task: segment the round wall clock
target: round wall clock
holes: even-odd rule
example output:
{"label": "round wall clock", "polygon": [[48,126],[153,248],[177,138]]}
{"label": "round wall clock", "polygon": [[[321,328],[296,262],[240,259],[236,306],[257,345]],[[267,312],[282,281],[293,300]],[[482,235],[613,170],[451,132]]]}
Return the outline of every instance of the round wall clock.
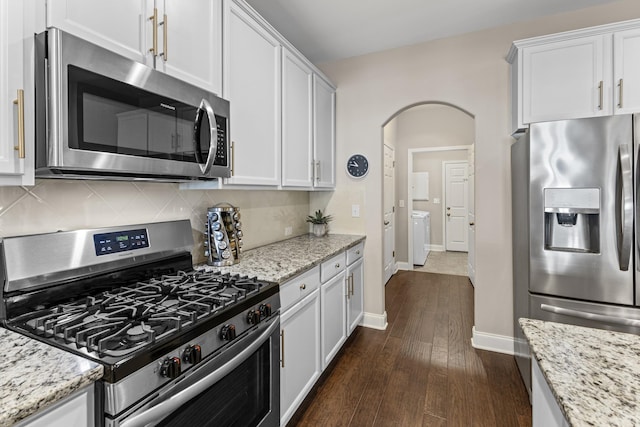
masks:
{"label": "round wall clock", "polygon": [[369,168],[369,164],[367,159],[364,155],[360,154],[353,154],[347,161],[346,168],[347,172],[351,177],[356,178],[363,178],[368,172]]}

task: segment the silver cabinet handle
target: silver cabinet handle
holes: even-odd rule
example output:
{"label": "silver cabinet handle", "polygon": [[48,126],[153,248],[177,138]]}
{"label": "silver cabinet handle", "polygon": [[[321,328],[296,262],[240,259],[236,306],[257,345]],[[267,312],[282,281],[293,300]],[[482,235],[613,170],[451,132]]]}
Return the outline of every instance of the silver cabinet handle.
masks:
{"label": "silver cabinet handle", "polygon": [[602,79],[599,83],[598,87],[599,93],[599,102],[598,109],[601,110],[603,109],[603,82]]}
{"label": "silver cabinet handle", "polygon": [[281,330],[280,336],[281,338],[281,367],[284,368],[285,366],[284,347],[285,349],[285,330]]}
{"label": "silver cabinet handle", "polygon": [[541,304],[540,308],[545,311],[557,314],[565,315],[590,320],[605,322],[615,324],[638,327],[640,326],[640,320],[614,316],[600,314],[577,310],[558,307],[546,304]]}
{"label": "silver cabinet handle", "polygon": [[280,328],[280,322],[276,320],[255,340],[251,343],[235,357],[214,371],[204,377],[191,386],[177,393],[153,406],[147,410],[126,420],[120,424],[120,427],[141,427],[157,423],[192,399],[200,394],[223,378],[235,369],[245,361],[267,341],[276,329]]}
{"label": "silver cabinet handle", "polygon": [[300,290],[305,290],[306,288],[306,284],[301,284],[300,286]]}
{"label": "silver cabinet handle", "polygon": [[335,268],[340,268],[340,263],[336,263],[335,266]]}
{"label": "silver cabinet handle", "polygon": [[360,250],[357,250],[356,253],[358,256],[360,254]]}
{"label": "silver cabinet handle", "polygon": [[622,77],[619,81],[619,99],[618,106],[619,108],[623,108],[623,80]]}
{"label": "silver cabinet handle", "polygon": [[319,182],[320,180],[320,161],[315,161],[314,164],[314,173],[316,182]]}
{"label": "silver cabinet handle", "polygon": [[631,157],[629,151],[629,147],[627,144],[619,145],[619,158],[621,169],[621,181],[622,185],[621,204],[621,218],[618,217],[621,234],[618,243],[620,258],[619,262],[621,271],[627,271],[629,267],[632,242],[633,224],[633,202]]}

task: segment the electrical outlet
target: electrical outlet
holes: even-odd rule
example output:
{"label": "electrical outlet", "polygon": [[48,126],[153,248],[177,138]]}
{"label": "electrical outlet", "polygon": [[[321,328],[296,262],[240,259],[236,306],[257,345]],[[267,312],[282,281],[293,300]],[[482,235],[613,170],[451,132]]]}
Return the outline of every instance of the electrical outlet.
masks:
{"label": "electrical outlet", "polygon": [[357,204],[353,204],[352,207],[352,217],[360,217],[360,206]]}
{"label": "electrical outlet", "polygon": [[286,228],[285,226],[284,233],[285,237],[288,236],[292,235],[292,228],[291,226],[287,226]]}

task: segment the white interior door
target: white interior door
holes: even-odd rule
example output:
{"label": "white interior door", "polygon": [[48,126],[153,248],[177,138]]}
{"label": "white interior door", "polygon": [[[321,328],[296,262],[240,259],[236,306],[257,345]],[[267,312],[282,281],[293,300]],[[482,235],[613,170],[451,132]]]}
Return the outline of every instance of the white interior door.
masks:
{"label": "white interior door", "polygon": [[445,180],[445,246],[447,251],[457,251],[468,252],[468,246],[468,161],[462,162],[444,162]]}
{"label": "white interior door", "polygon": [[394,247],[395,237],[394,226],[395,225],[394,210],[394,149],[384,144],[384,192],[383,196],[384,214],[384,230],[383,234],[384,238],[384,283],[386,284],[395,271],[395,254]]}
{"label": "white interior door", "polygon": [[468,208],[468,218],[469,222],[468,233],[468,272],[471,283],[475,286],[475,197],[474,199],[475,191],[475,157],[474,144],[468,151],[468,199],[469,203]]}

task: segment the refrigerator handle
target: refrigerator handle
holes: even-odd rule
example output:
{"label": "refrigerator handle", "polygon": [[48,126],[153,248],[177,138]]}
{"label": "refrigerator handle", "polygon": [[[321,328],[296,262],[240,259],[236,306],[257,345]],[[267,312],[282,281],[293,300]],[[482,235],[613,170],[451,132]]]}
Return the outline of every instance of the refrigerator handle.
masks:
{"label": "refrigerator handle", "polygon": [[588,320],[603,322],[611,324],[640,327],[640,320],[603,314],[594,313],[586,311],[571,309],[545,304],[540,305],[541,310],[556,314],[575,317]]}
{"label": "refrigerator handle", "polygon": [[618,240],[620,261],[620,270],[627,271],[629,267],[632,244],[633,230],[633,201],[631,156],[629,152],[629,147],[627,144],[619,145],[619,156],[622,192],[621,190],[620,210],[618,220],[620,221],[621,235]]}

